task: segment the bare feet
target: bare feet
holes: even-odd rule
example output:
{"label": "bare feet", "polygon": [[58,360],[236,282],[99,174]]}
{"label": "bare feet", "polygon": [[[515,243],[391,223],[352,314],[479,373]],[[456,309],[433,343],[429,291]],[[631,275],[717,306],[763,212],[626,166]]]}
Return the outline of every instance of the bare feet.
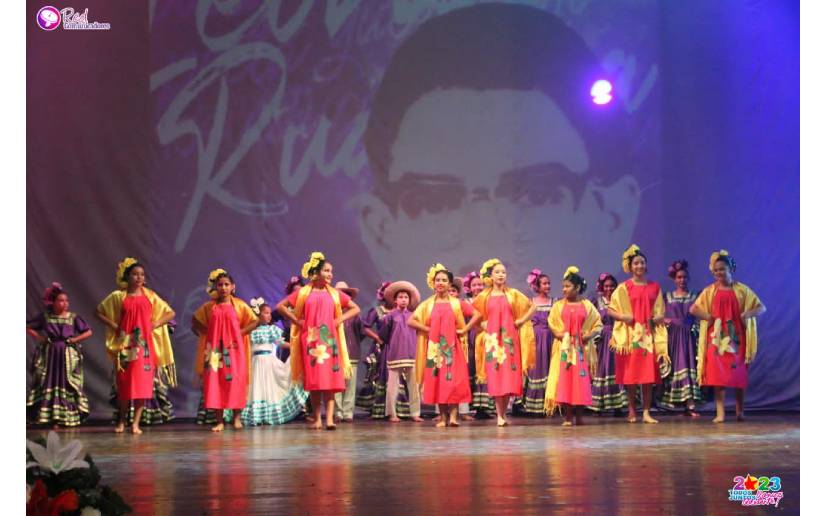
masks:
{"label": "bare feet", "polygon": [[561,426],[566,427],[573,426],[573,422],[571,421],[565,420],[562,424]]}
{"label": "bare feet", "polygon": [[392,423],[397,423],[401,422],[401,419],[396,416],[391,416],[388,421]]}
{"label": "bare feet", "polygon": [[326,430],[331,431],[337,430],[336,429],[336,425],[333,423],[327,423],[326,428]]}
{"label": "bare feet", "polygon": [[424,421],[421,417],[415,416],[410,419],[414,422],[422,422]]}
{"label": "bare feet", "polygon": [[233,427],[236,429],[242,429],[243,427],[243,425],[240,419],[235,419],[233,423]]}
{"label": "bare feet", "polygon": [[443,420],[439,420],[436,424],[435,426],[438,428],[443,428],[447,426],[446,422]]}
{"label": "bare feet", "polygon": [[451,427],[458,427],[461,425],[455,420],[450,420],[449,425]]}
{"label": "bare feet", "polygon": [[635,414],[629,414],[627,418],[627,420],[629,423],[633,423],[637,422],[637,418]]}
{"label": "bare feet", "polygon": [[651,417],[649,413],[645,412],[643,414],[643,421],[644,423],[653,424],[657,424],[659,421]]}
{"label": "bare feet", "polygon": [[131,428],[131,433],[134,434],[138,435],[143,433],[141,429],[136,425],[132,425]]}
{"label": "bare feet", "polygon": [[313,424],[309,425],[308,424],[308,429],[315,430],[319,430],[322,428],[322,424],[320,420],[321,419],[313,419]]}
{"label": "bare feet", "polygon": [[221,422],[212,427],[211,431],[214,432],[222,432],[224,429],[224,424],[225,423]]}
{"label": "bare feet", "polygon": [[726,420],[725,419],[724,415],[720,416],[718,416],[713,419],[712,422],[715,423],[722,423]]}
{"label": "bare feet", "polygon": [[123,422],[119,422],[115,427],[114,432],[117,433],[123,433],[125,430],[125,423]]}
{"label": "bare feet", "polygon": [[462,414],[459,418],[463,421],[474,421],[475,419],[472,415],[468,414]]}
{"label": "bare feet", "polygon": [[508,421],[504,418],[498,418],[497,422],[497,426],[500,427],[508,426],[509,425]]}

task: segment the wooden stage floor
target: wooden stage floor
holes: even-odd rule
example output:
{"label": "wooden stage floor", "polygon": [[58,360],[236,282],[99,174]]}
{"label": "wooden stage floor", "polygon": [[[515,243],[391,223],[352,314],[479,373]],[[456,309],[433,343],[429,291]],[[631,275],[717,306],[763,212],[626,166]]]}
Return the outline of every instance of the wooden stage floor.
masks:
{"label": "wooden stage floor", "polygon": [[[585,427],[561,428],[559,416],[552,419],[511,418],[512,427],[496,428],[494,420],[463,422],[460,428],[436,429],[431,422],[394,424],[357,419],[354,424],[339,424],[336,431],[307,431],[303,422],[212,434],[207,427],[178,422],[144,430],[144,435],[114,434],[107,425],[60,431],[62,439],[79,438],[99,466],[104,482],[117,489],[138,514],[179,515],[206,514],[456,514],[577,512],[591,514],[763,514],[778,512],[774,507],[747,507],[727,499],[735,475],[780,476],[784,495],[777,510],[787,514],[799,513],[799,414],[751,414],[746,422],[713,425],[707,415],[696,421],[678,415],[660,416],[660,425],[630,424],[613,417],[587,417]],[[29,438],[44,431],[30,428]]]}

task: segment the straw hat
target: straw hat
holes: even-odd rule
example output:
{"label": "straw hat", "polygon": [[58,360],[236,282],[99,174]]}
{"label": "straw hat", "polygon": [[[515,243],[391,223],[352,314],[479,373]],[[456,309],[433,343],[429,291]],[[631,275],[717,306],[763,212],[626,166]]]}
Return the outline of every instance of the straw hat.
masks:
{"label": "straw hat", "polygon": [[335,289],[342,291],[346,294],[352,298],[356,297],[359,291],[358,288],[349,287],[347,283],[342,281],[338,281],[334,286]]}
{"label": "straw hat", "polygon": [[411,298],[408,307],[411,311],[417,306],[420,301],[420,294],[417,288],[411,283],[407,281],[395,281],[386,288],[384,292],[384,298],[387,302],[392,303],[394,302],[396,293],[403,290],[409,292]]}

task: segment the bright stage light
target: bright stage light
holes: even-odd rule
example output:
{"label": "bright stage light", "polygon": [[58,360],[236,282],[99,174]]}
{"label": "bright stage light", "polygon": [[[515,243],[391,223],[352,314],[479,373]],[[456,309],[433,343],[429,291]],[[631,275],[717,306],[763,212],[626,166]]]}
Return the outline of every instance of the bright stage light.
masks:
{"label": "bright stage light", "polygon": [[612,92],[613,86],[608,80],[601,79],[594,82],[591,88],[590,92],[593,102],[598,105],[606,105],[613,99]]}

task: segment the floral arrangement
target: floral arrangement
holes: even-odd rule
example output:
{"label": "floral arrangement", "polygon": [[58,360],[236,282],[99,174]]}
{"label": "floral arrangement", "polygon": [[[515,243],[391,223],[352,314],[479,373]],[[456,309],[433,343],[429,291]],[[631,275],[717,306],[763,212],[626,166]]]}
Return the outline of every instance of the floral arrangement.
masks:
{"label": "floral arrangement", "polygon": [[446,267],[440,263],[436,263],[431,266],[428,271],[426,276],[426,280],[428,287],[432,290],[434,290],[434,279],[437,273],[441,271],[447,271]]}
{"label": "floral arrangement", "polygon": [[132,257],[125,257],[118,265],[116,276],[116,282],[119,288],[127,288],[129,282],[124,278],[126,270],[133,265],[137,264],[138,260]]}
{"label": "floral arrangement", "polygon": [[217,280],[219,275],[228,273],[223,268],[218,268],[210,272],[207,285],[205,291],[213,298],[217,297],[215,286]]}
{"label": "floral arrangement", "polygon": [[642,254],[639,245],[633,244],[622,254],[622,270],[627,274],[631,273],[630,265],[633,258],[638,255]]}
{"label": "floral arrangement", "polygon": [[312,252],[309,261],[305,263],[302,268],[301,274],[303,278],[308,279],[311,271],[319,265],[321,261],[325,260],[324,254],[320,252]]}
{"label": "floral arrangement", "polygon": [[677,260],[670,265],[668,269],[668,275],[671,279],[675,278],[677,272],[682,270],[687,271],[688,267],[688,263],[685,259]]}
{"label": "floral arrangement", "polygon": [[57,433],[51,431],[45,440],[41,437],[27,441],[27,470],[26,474],[27,494],[26,515],[54,515],[67,514],[84,516],[121,515],[131,512],[131,507],[124,502],[120,495],[108,486],[99,484],[101,475],[90,455],[86,454],[82,460],[82,443],[74,439],[63,446]]}
{"label": "floral arrangement", "polygon": [[492,285],[492,271],[495,266],[502,263],[498,258],[493,258],[484,262],[480,270],[480,274],[485,285],[488,287]]}
{"label": "floral arrangement", "polygon": [[530,286],[533,291],[538,292],[539,288],[538,281],[542,274],[543,274],[541,270],[537,268],[533,268],[526,278],[526,283]]}
{"label": "floral arrangement", "polygon": [[730,265],[731,272],[735,272],[736,264],[732,257],[729,254],[727,250],[721,248],[721,250],[713,252],[710,257],[709,270],[713,273],[714,266],[716,261],[723,257],[727,259],[727,260]]}
{"label": "floral arrangement", "polygon": [[45,306],[50,308],[54,303],[58,295],[64,292],[61,284],[57,282],[53,282],[50,286],[45,289],[44,293],[43,302]]}
{"label": "floral arrangement", "polygon": [[258,316],[260,315],[261,306],[265,305],[266,303],[263,297],[257,297],[259,298],[254,298],[250,300],[250,306],[253,312]]}
{"label": "floral arrangement", "polygon": [[480,277],[478,273],[474,271],[472,271],[463,277],[463,287],[464,293],[468,295],[471,294],[471,284],[473,279]]}

